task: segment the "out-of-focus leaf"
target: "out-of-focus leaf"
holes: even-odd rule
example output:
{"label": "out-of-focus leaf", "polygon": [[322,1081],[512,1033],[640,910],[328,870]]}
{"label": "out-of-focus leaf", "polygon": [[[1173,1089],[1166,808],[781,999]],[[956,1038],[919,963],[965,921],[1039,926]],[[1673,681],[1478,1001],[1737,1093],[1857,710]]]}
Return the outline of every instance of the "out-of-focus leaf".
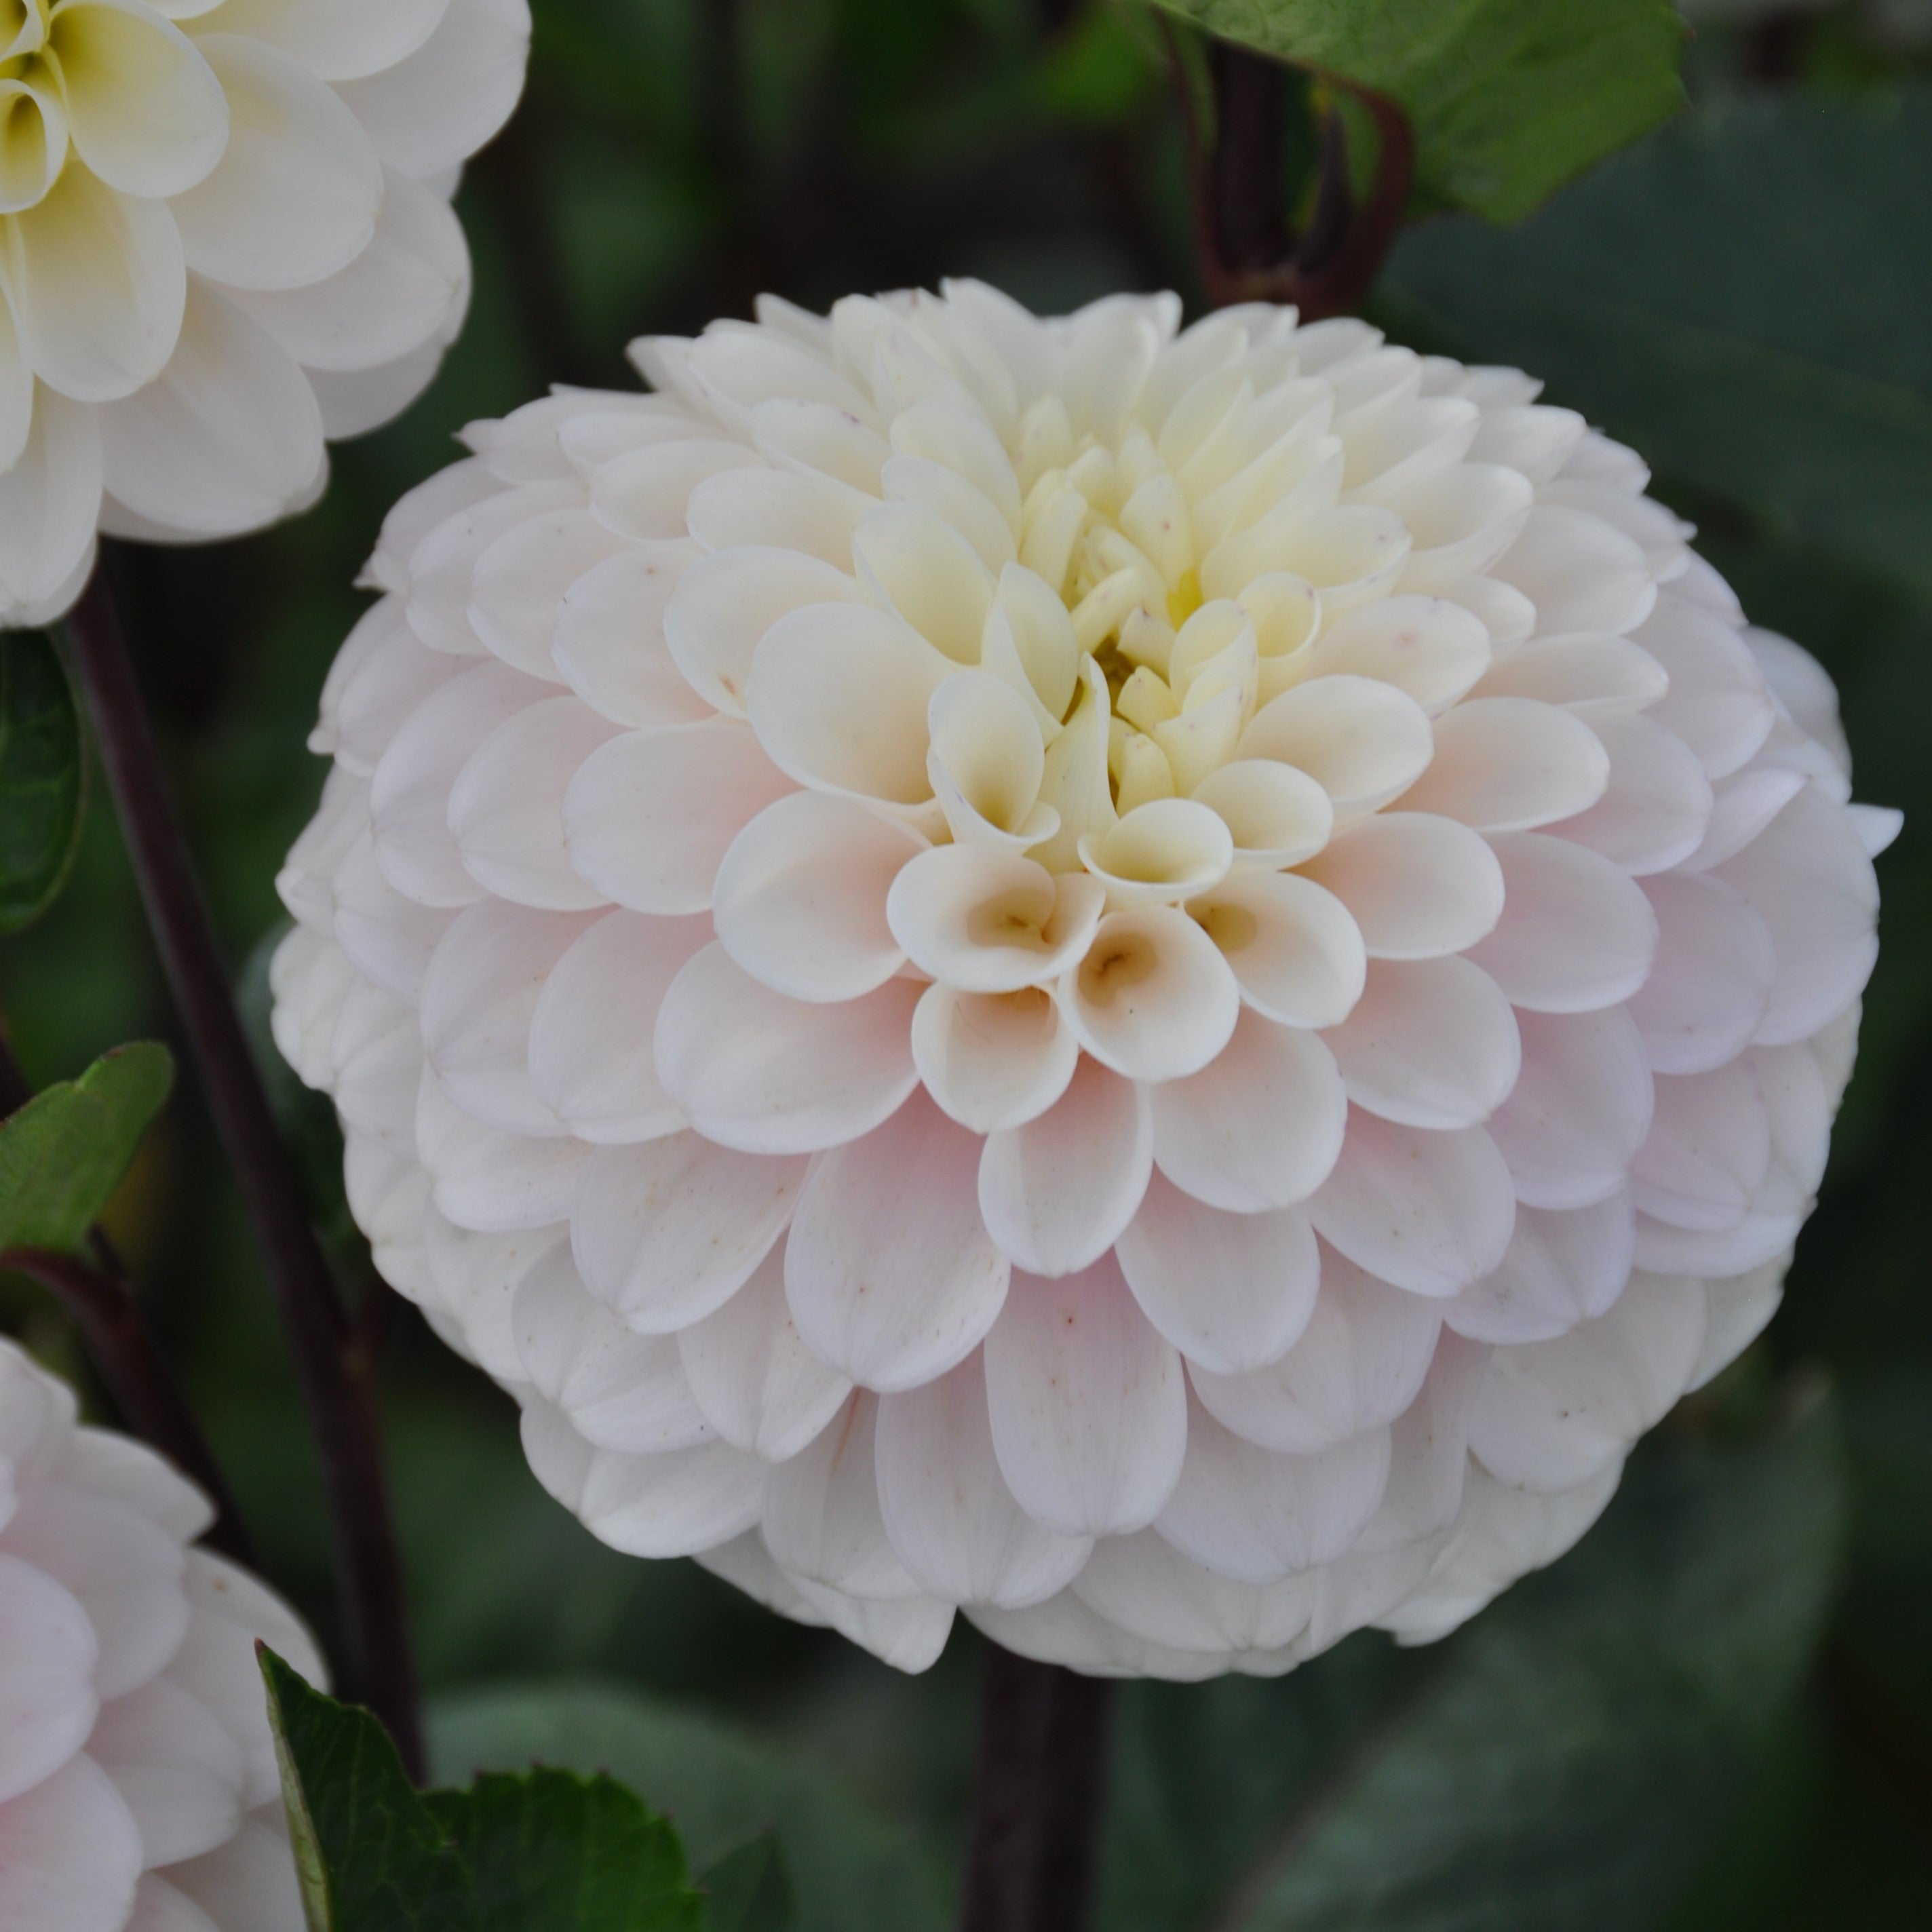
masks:
{"label": "out-of-focus leaf", "polygon": [[158,1043],[140,1041],[104,1054],[76,1080],[49,1087],[0,1126],[0,1249],[32,1247],[71,1252],[79,1248],[131,1161],[143,1132],[166,1098],[174,1077],[172,1056]]}
{"label": "out-of-focus leaf", "polygon": [[1731,102],[1702,110],[1603,169],[1520,229],[1504,233],[1458,220],[1414,231],[1398,247],[1383,284],[1389,317],[1403,332],[1476,361],[1515,362],[1547,382],[1547,400],[1577,408],[1636,448],[1660,472],[1757,510],[1845,556],[1918,586],[1932,588],[1932,198],[1902,190],[1932,173],[1932,96],[1920,89],[1886,106],[1830,105],[1798,96]]}
{"label": "out-of-focus leaf", "polygon": [[706,1898],[706,1932],[793,1932],[797,1923],[796,1904],[778,1840],[773,1832],[762,1832],[718,1858],[702,1874],[699,1883]]}
{"label": "out-of-focus leaf", "polygon": [[1750,1448],[1660,1442],[1636,1461],[1618,1504],[1569,1559],[1514,1592],[1470,1629],[1402,1720],[1338,1772],[1332,1787],[1246,1875],[1224,1922],[1244,1932],[1431,1932],[1534,1926],[1539,1932],[1633,1932],[1652,1924],[1727,1816],[1740,1776],[1774,1730],[1811,1656],[1840,1567],[1844,1484],[1834,1416],[1826,1408]]}
{"label": "out-of-focus leaf", "polygon": [[694,1865],[701,1870],[751,1834],[770,1829],[779,1844],[795,1899],[796,1932],[938,1932],[950,1923],[941,1862],[910,1835],[879,1819],[813,1765],[788,1760],[717,1720],[666,1706],[616,1685],[580,1683],[493,1688],[446,1698],[432,1706],[429,1726],[433,1762],[439,1777],[454,1780],[484,1767],[514,1769],[533,1762],[609,1772],[674,1820]]}
{"label": "out-of-focus leaf", "polygon": [[1649,1928],[1725,1822],[1730,1797],[1778,1724],[1813,1649],[1840,1563],[1843,1503],[1837,1427],[1828,1408],[1746,1446],[1659,1438],[1640,1450],[1611,1510],[1576,1551],[1440,1646],[1406,1652],[1366,1634],[1273,1684],[1230,1678],[1202,1687],[1124,1686],[1104,1856],[1102,1932],[1634,1932]]}
{"label": "out-of-focus leaf", "polygon": [[537,1768],[519,1777],[496,1773],[480,1778],[466,1791],[431,1791],[421,1801],[471,1872],[477,1904],[476,1932],[700,1932],[706,1926],[703,1900],[688,1883],[682,1849],[669,1823],[651,1814],[637,1797],[607,1776],[580,1777],[566,1772]]}
{"label": "out-of-focus leaf", "polygon": [[1496,221],[1516,220],[1592,164],[1635,140],[1683,104],[1678,68],[1684,30],[1676,10],[1660,0],[1464,0],[1450,6],[1438,0],[1157,0],[1213,33],[1394,97],[1406,110],[1418,137],[1418,196],[1430,205],[1466,208]]}
{"label": "out-of-focus leaf", "polygon": [[264,1646],[260,1654],[309,1932],[481,1932],[477,1892],[470,1871],[437,1821],[409,1784],[393,1743],[371,1713],[341,1704],[312,1688],[292,1667]]}
{"label": "out-of-focus leaf", "polygon": [[305,1912],[311,1932],[706,1932],[704,1900],[689,1883],[682,1849],[671,1826],[610,1778],[544,1768],[479,1778],[468,1789],[417,1793],[409,1784],[392,1743],[371,1714],[327,1698],[264,1646],[260,1654]]}
{"label": "out-of-focus leaf", "polygon": [[86,759],[76,705],[70,686],[50,640],[42,633],[22,632],[0,634],[0,934],[18,932],[39,916],[60,892],[76,857],[84,816]]}

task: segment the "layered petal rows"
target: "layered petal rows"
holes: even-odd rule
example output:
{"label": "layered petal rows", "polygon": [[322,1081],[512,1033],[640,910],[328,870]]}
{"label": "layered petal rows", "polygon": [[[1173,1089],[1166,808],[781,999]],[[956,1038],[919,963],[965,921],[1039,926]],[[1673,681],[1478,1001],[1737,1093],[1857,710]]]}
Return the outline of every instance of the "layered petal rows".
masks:
{"label": "layered petal rows", "polygon": [[278,1040],[344,1121],[350,1198],[388,1277],[521,1402],[532,1466],[601,1538],[640,1556],[692,1555],[774,1606],[915,1668],[936,1656],[957,1610],[1015,1649],[1099,1672],[1282,1671],[1364,1623],[1426,1639],[1570,1546],[1608,1498],[1630,1443],[1762,1326],[1820,1179],[1876,944],[1873,851],[1895,821],[1853,806],[1829,681],[1796,645],[1754,630],[1625,451],[1509,371],[1416,356],[1361,325],[1250,306],[1180,330],[1172,298],[1118,298],[1050,321],[970,282],[805,313],[768,299],[758,321],[634,346],[652,394],[563,392],[467,434],[473,452],[397,507],[370,568],[380,596],[337,661],[314,742],[334,769],[280,884],[297,924],[275,961]]}
{"label": "layered petal rows", "polygon": [[322,1665],[309,1636],[281,1601],[245,1573],[194,1544],[212,1518],[204,1497],[143,1444],[77,1424],[70,1391],[0,1340],[0,1922],[10,1932],[299,1932],[304,1922],[254,1643],[264,1640],[314,1682],[323,1682]]}
{"label": "layered petal rows", "polygon": [[427,385],[464,319],[471,286],[468,249],[449,202],[460,166],[506,121],[521,92],[530,30],[527,0],[12,0],[0,10],[0,627],[46,622],[71,604],[92,568],[96,532],[178,542],[228,537],[313,502],[326,482],[325,438],[356,434],[394,416]]}

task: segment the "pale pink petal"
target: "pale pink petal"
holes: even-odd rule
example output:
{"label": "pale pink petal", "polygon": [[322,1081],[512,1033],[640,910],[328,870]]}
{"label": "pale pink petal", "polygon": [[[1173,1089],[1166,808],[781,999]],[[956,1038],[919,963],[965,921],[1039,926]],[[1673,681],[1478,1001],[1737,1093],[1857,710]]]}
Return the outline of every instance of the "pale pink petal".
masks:
{"label": "pale pink petal", "polygon": [[0,1922],[11,1932],[122,1932],[134,1906],[135,1888],[142,1866],[142,1844],[133,1819],[108,1777],[90,1757],[76,1755],[44,1781],[0,1806]]}
{"label": "pale pink petal", "polygon": [[987,1228],[1016,1266],[1045,1276],[1065,1276],[1091,1268],[1104,1255],[1137,1210],[1152,1171],[1152,1114],[1144,1090],[1083,1056],[1065,1093],[1045,1112],[1023,1124],[987,1136],[979,1171],[979,1203]]}
{"label": "pale pink petal", "polygon": [[1629,998],[1643,983],[1652,968],[1658,943],[1657,917],[1636,884],[1609,861],[1566,839],[1535,833],[1508,833],[1492,838],[1506,880],[1504,914],[1495,932],[1470,950],[1468,957],[1491,975],[1516,1006],[1546,1012],[1572,1013],[1598,1010]]}
{"label": "pale pink petal", "polygon": [[655,1033],[658,1076],[698,1130],[721,1144],[755,1153],[786,1154],[814,1151],[860,1138],[896,1112],[919,1082],[909,1043],[912,1013],[922,990],[916,982],[896,979],[859,999],[829,1006],[807,1004],[776,993],[749,976],[716,944],[703,949],[681,970],[665,995]]}
{"label": "pale pink petal", "polygon": [[1503,913],[1503,873],[1490,846],[1477,832],[1452,819],[1417,812],[1391,812],[1378,814],[1343,831],[1299,872],[1339,897],[1355,921],[1370,958],[1418,959],[1461,952],[1491,932]]}
{"label": "pale pink petal", "polygon": [[782,1462],[800,1453],[826,1427],[852,1390],[849,1381],[821,1363],[798,1336],[784,1291],[784,1250],[776,1246],[743,1286],[712,1314],[678,1330],[677,1345],[691,1390],[711,1424],[727,1442],[768,1462]]}
{"label": "pale pink petal", "polygon": [[1516,1087],[1486,1126],[1510,1168],[1519,1200],[1534,1207],[1556,1209],[1581,1207],[1605,1198],[1622,1187],[1630,1163],[1649,1129],[1654,1096],[1642,1040],[1625,1008],[1611,1007],[1594,1013],[1559,1016],[1520,1010],[1516,1016],[1523,1060]]}
{"label": "pale pink petal", "polygon": [[1118,1241],[1116,1255],[1122,1272],[1150,1322],[1196,1366],[1224,1373],[1235,1373],[1274,1360],[1295,1344],[1314,1310],[1322,1274],[1314,1234],[1304,1214],[1292,1207],[1257,1213],[1228,1214],[1203,1204],[1156,1174],[1137,1214]]}
{"label": "pale pink petal", "polygon": [[1274,1583],[1342,1555],[1375,1513],[1387,1486],[1390,1466],[1390,1438],[1385,1427],[1372,1430],[1312,1454],[1289,1456],[1263,1448],[1234,1434],[1196,1403],[1186,1414],[1186,1456],[1178,1481],[1155,1526],[1161,1536],[1192,1561],[1225,1577],[1253,1583]]}
{"label": "pale pink petal", "polygon": [[1456,1128],[1478,1125],[1506,1099],[1516,1082],[1520,1064],[1520,1046],[1514,1015],[1495,981],[1465,958],[1450,957],[1406,961],[1371,960],[1363,995],[1345,1022],[1324,1034],[1352,1102],[1388,1120],[1424,1128]]}
{"label": "pale pink petal", "polygon": [[916,1596],[920,1588],[894,1551],[881,1515],[875,1468],[879,1397],[856,1390],[811,1445],[771,1472],[763,1521],[764,1540],[773,1558],[794,1582],[818,1584],[851,1596],[890,1600]]}
{"label": "pale pink petal", "polygon": [[718,868],[734,838],[761,811],[793,789],[747,728],[732,720],[634,731],[613,738],[580,764],[562,803],[563,837],[572,866],[600,894],[638,911],[665,914],[696,913],[710,908]]}
{"label": "pale pink petal", "polygon": [[1762,672],[1744,638],[1725,620],[1665,592],[1651,617],[1632,634],[1662,664],[1671,682],[1669,692],[1651,713],[1658,722],[1689,746],[1714,780],[1742,768],[1764,742],[1776,722],[1774,704]]}
{"label": "pale pink petal", "polygon": [[616,910],[605,914],[572,941],[543,981],[529,1025],[528,1068],[535,1093],[577,1138],[599,1144],[644,1141],[674,1132],[686,1124],[683,1114],[658,1080],[652,1051],[653,1030],[664,993],[686,962],[712,938],[711,922],[702,917],[664,919]]}
{"label": "pale pink petal", "polygon": [[806,1183],[786,1243],[786,1295],[802,1337],[820,1360],[865,1387],[886,1390],[914,1387],[946,1371],[976,1346],[998,1316],[1006,1294],[1011,1265],[982,1223],[976,1190],[982,1142],[918,1093],[874,1132],[825,1154]]}
{"label": "pale pink petal", "polygon": [[1444,1309],[1444,1318],[1456,1331],[1478,1340],[1501,1344],[1548,1340],[1605,1312],[1622,1290],[1634,1264],[1636,1233],[1635,1214],[1628,1191],[1622,1190],[1590,1206],[1562,1211],[1520,1207],[1514,1235],[1498,1268],[1462,1290]]}
{"label": "pale pink petal", "polygon": [[926,847],[922,835],[854,802],[808,791],[790,794],[766,808],[737,835],[718,869],[712,902],[718,940],[740,966],[774,990],[803,1000],[833,1003],[857,998],[884,983],[899,970],[907,956],[887,923],[887,896],[902,869]]}
{"label": "pale pink petal", "polygon": [[1711,1070],[1736,1058],[1757,1033],[1767,1009],[1778,964],[1769,934],[1742,896],[1715,878],[1692,873],[1672,873],[1645,881],[1645,891],[1658,917],[1660,935],[1652,974],[1629,1002],[1628,1010],[1643,1037],[1649,1064],[1659,1073],[1684,1074]]}
{"label": "pale pink petal", "polygon": [[1602,796],[1609,779],[1610,758],[1597,734],[1571,712],[1523,698],[1472,698],[1451,710],[1435,724],[1434,754],[1427,769],[1402,796],[1405,809],[1440,814],[1485,832],[1518,831],[1569,818],[1592,806]]}
{"label": "pale pink petal", "polygon": [[1042,1600],[1065,1586],[1084,1563],[1093,1546],[1087,1538],[1058,1535],[1027,1514],[1008,1488],[997,1460],[989,1414],[983,1358],[977,1350],[943,1377],[880,1400],[878,1414],[875,1470],[882,1520],[896,1552],[922,1588],[947,1602],[1018,1607]]}
{"label": "pale pink petal", "polygon": [[1333,1174],[1310,1198],[1307,1208],[1318,1232],[1355,1264],[1385,1281],[1420,1295],[1449,1296],[1498,1265],[1514,1230],[1515,1204],[1510,1175],[1495,1144],[1480,1127],[1438,1132],[1399,1126],[1352,1109],[1343,1150]]}
{"label": "pale pink petal", "polygon": [[1360,932],[1347,909],[1332,892],[1298,874],[1257,872],[1234,874],[1186,908],[1226,956],[1246,1004],[1268,1018],[1291,1026],[1318,1028],[1339,1024],[1360,998],[1366,976],[1366,952]]}
{"label": "pale pink petal", "polygon": [[1332,1053],[1314,1034],[1274,1023],[1250,1008],[1244,1010],[1227,1048],[1204,1070],[1185,1079],[1165,1083],[1153,1092],[1155,1160],[1168,1179],[1209,1206],[1240,1214],[1287,1207],[1303,1200],[1328,1177],[1340,1151],[1347,1119],[1346,1096]]}
{"label": "pale pink petal", "polygon": [[1738,1226],[1765,1182],[1772,1157],[1771,1123],[1756,1072],[1747,1062],[1738,1060],[1706,1073],[1657,1078],[1655,1114],[1649,1135],[1633,1164],[1632,1178],[1637,1206],[1649,1216],[1693,1232],[1718,1233]]}
{"label": "pale pink petal", "polygon": [[1122,1534],[1145,1526],[1162,1510],[1180,1473],[1189,1430],[1180,1358],[1144,1319],[1115,1264],[1110,1260],[1056,1281],[1018,1276],[985,1346],[986,1380],[993,1442],[1001,1473],[1026,1513],[1048,1529],[1070,1537]]}
{"label": "pale pink petal", "polygon": [[1290,1454],[1310,1454],[1394,1420],[1416,1400],[1436,1351],[1442,1318],[1438,1306],[1364,1274],[1330,1251],[1320,1256],[1320,1291],[1301,1334],[1281,1354],[1236,1372],[1217,1372],[1198,1362],[1190,1363],[1190,1379],[1202,1405],[1222,1424],[1251,1443]]}
{"label": "pale pink petal", "polygon": [[1070,1026],[1088,1054],[1128,1078],[1157,1082],[1186,1078],[1208,1065],[1228,1042],[1241,1010],[1240,987],[1228,963],[1202,926],[1177,907],[1151,906],[1112,913],[1100,921],[1084,955],[1061,981],[1058,994]]}
{"label": "pale pink petal", "polygon": [[803,1157],[773,1158],[742,1154],[685,1132],[636,1146],[599,1149],[587,1162],[570,1217],[572,1251],[590,1290],[640,1333],[669,1334],[720,1307],[747,1280],[782,1234],[794,1211],[808,1166]]}
{"label": "pale pink petal", "polygon": [[1610,775],[1604,794],[1589,808],[1552,827],[1562,836],[1600,854],[1633,875],[1654,874],[1681,864],[1696,852],[1711,823],[1714,802],[1709,782],[1690,748],[1649,716],[1592,719],[1592,724],[1610,758]]}
{"label": "pale pink petal", "polygon": [[1065,1091],[1080,1054],[1078,1042],[1058,1003],[1042,988],[1024,988],[1008,994],[962,993],[947,986],[928,986],[914,1011],[911,1038],[914,1060],[926,1090],[940,1107],[961,1124],[982,1134],[1016,1126],[1043,1113]]}

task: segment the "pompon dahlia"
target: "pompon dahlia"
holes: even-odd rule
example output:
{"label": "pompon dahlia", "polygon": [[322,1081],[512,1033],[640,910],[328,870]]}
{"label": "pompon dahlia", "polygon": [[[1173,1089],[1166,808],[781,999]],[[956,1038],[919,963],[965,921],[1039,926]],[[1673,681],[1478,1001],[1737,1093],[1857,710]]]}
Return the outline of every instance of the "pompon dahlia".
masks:
{"label": "pompon dahlia", "polygon": [[247,1574],[194,1544],[213,1514],[200,1492],[143,1444],[77,1424],[69,1390],[0,1338],[0,1925],[16,1932],[299,1932],[303,1922],[254,1641],[265,1639],[313,1682],[322,1682],[322,1664],[307,1633],[279,1600]]}
{"label": "pompon dahlia", "polygon": [[1831,684],[1797,646],[1751,630],[1630,454],[1536,397],[1526,376],[1412,355],[1360,323],[1236,308],[1178,333],[1173,298],[1117,298],[1048,321],[969,282],[805,314],[787,305],[634,351],[657,394],[559,394],[468,433],[475,453],[404,500],[371,571],[383,592],[338,659],[314,742],[335,765],[281,884],[298,924],[276,959],[278,1040],[344,1118],[350,1198],[388,1276],[522,1402],[532,1467],[601,1538],[640,1556],[689,1553],[767,1602],[915,1668],[937,1654],[957,1607],[1012,1649],[1101,1672],[1282,1671],[1363,1624],[1435,1636],[1576,1539],[1609,1496],[1630,1443],[1765,1322],[1820,1174],[1876,945],[1872,846],[1892,821],[1851,806]]}
{"label": "pompon dahlia", "polygon": [[178,542],[226,536],[268,523],[318,496],[326,478],[324,437],[357,434],[394,416],[426,386],[460,323],[470,291],[467,246],[448,203],[460,164],[501,127],[520,94],[530,30],[527,0],[5,0],[0,5],[0,626],[49,622],[74,601],[92,566],[95,531]]}

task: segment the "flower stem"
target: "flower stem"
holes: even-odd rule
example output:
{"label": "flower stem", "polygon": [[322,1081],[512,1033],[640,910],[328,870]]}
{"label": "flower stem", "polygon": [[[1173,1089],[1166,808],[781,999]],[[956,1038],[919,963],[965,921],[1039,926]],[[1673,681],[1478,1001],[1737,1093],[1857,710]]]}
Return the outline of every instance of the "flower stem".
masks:
{"label": "flower stem", "polygon": [[1108,1682],[1018,1658],[988,1641],[982,1666],[979,1757],[959,1932],[1087,1932],[1092,1922],[1097,1835],[1103,1802],[1112,1687]]}
{"label": "flower stem", "polygon": [[308,1213],[297,1172],[280,1135],[233,1003],[230,976],[209,918],[141,698],[104,567],[98,570],[64,627],[158,951],[280,1308],[321,1468],[352,1687],[387,1726],[412,1773],[422,1764],[415,1671],[404,1615],[403,1577],[383,1468],[373,1354],[348,1321]]}
{"label": "flower stem", "polygon": [[1352,179],[1345,122],[1331,106],[1322,122],[1319,164],[1306,227],[1297,234],[1290,220],[1286,148],[1289,92],[1286,67],[1266,56],[1219,39],[1210,43],[1205,67],[1214,105],[1212,130],[1208,129],[1172,26],[1162,19],[1174,57],[1192,190],[1200,274],[1212,306],[1259,300],[1296,306],[1307,322],[1353,311],[1367,295],[1401,226],[1414,174],[1414,135],[1402,108],[1390,98],[1319,71],[1314,76],[1331,93],[1348,93],[1373,122],[1378,143],[1373,183],[1366,200],[1358,202]]}

